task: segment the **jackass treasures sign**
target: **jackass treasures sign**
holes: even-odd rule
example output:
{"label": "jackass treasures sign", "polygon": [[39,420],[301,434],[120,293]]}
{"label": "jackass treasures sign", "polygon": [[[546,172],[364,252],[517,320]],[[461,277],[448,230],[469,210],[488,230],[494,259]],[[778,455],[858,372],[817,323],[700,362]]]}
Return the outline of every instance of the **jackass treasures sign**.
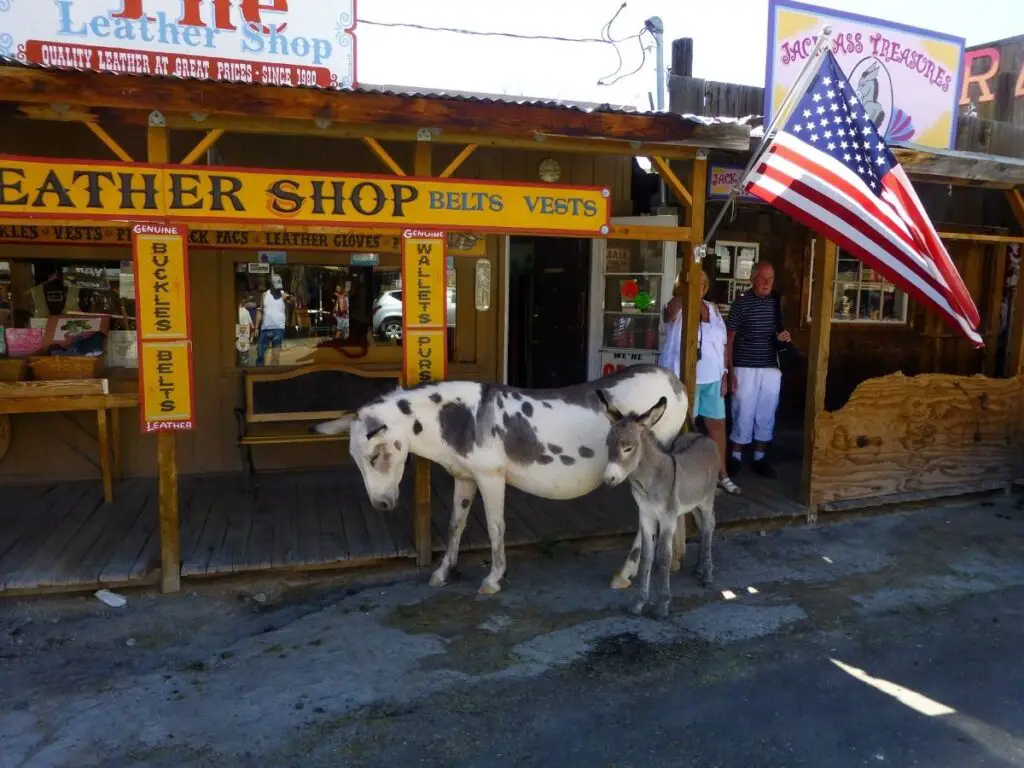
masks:
{"label": "jackass treasures sign", "polygon": [[305,0],[52,0],[1,0],[0,13],[4,35],[0,36],[0,56],[45,67],[287,86],[354,87],[356,79],[354,28],[356,24],[355,0],[312,2]]}
{"label": "jackass treasures sign", "polygon": [[183,228],[159,224],[137,224],[132,228],[133,252],[138,324],[137,328],[140,396],[140,420],[143,433],[169,430],[191,430],[194,426],[194,406],[191,329],[190,325],[187,235]]}
{"label": "jackass treasures sign", "polygon": [[408,231],[404,234],[402,255],[403,315],[403,384],[409,387],[445,379],[447,366],[447,308],[445,234],[441,232]]}
{"label": "jackass treasures sign", "polygon": [[387,176],[320,174],[303,172],[98,163],[0,156],[0,217],[57,217],[65,219],[190,220],[224,223],[258,223],[439,228],[457,230],[513,232],[524,231],[596,236],[607,233],[610,216],[610,192],[603,188],[546,185],[540,186],[488,181],[460,181]]}
{"label": "jackass treasures sign", "polygon": [[770,0],[765,102],[765,121],[776,112],[809,57],[824,26],[834,27],[830,47],[861,104],[874,122],[877,132],[888,142],[908,142],[927,147],[946,149],[955,145],[964,39],[862,16],[844,13],[788,0]]}

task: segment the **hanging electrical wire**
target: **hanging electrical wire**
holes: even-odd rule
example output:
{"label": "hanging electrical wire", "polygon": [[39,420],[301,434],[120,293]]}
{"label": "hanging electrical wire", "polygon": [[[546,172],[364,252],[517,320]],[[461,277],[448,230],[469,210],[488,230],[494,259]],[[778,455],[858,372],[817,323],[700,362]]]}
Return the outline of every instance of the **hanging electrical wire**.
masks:
{"label": "hanging electrical wire", "polygon": [[[406,28],[422,31],[439,32],[482,37],[497,37],[522,40],[540,40],[571,43],[584,43],[610,45],[615,52],[618,62],[615,71],[597,81],[598,85],[609,86],[640,72],[646,62],[646,56],[651,46],[644,46],[643,35],[650,32],[645,26],[638,33],[618,39],[611,37],[611,27],[628,4],[623,2],[610,19],[602,26],[599,38],[525,34],[506,32],[475,30],[454,27],[434,26],[404,22],[385,22],[359,17],[358,24],[391,28]],[[626,43],[637,39],[641,50],[641,63],[634,71],[616,77],[621,72],[624,61],[618,44]]]}

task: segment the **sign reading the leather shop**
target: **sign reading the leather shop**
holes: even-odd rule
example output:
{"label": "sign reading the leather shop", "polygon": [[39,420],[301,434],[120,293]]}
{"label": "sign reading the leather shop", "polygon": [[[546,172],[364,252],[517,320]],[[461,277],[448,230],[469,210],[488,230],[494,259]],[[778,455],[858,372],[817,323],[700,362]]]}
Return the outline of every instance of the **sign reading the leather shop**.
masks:
{"label": "sign reading the leather shop", "polygon": [[0,217],[44,217],[135,220],[204,221],[227,225],[245,223],[439,228],[449,230],[513,232],[522,231],[597,237],[608,234],[611,208],[609,190],[601,188],[546,185],[540,186],[502,182],[221,168],[201,169],[189,166],[114,164],[0,156]]}

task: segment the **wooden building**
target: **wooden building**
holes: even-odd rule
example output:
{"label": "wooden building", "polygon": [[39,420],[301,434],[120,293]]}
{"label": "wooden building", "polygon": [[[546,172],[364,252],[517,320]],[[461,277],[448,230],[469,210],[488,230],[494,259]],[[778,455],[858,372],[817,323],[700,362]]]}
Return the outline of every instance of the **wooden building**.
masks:
{"label": "wooden building", "polygon": [[[981,313],[985,349],[977,350],[880,276],[781,213],[744,196],[716,233],[704,265],[712,278],[714,297],[723,307],[749,284],[742,271],[759,258],[773,262],[786,324],[807,361],[786,374],[779,418],[782,435],[803,435],[802,456],[783,453],[791,472],[802,474],[799,495],[812,519],[819,509],[837,510],[1006,487],[1024,476],[1022,410],[1024,302],[1012,302],[1024,232],[1024,146],[1017,150],[1012,126],[994,129],[979,116],[960,117],[957,150],[927,150],[893,143],[893,151],[909,175]],[[670,90],[672,112],[721,117],[753,114],[763,101],[763,89],[692,78],[692,40],[675,41]],[[750,157],[749,152],[712,152],[709,157],[708,223],[717,216],[728,190]],[[754,130],[750,151],[756,148],[763,129]]]}
{"label": "wooden building", "polygon": [[[358,474],[349,466],[345,444],[308,435],[306,424],[365,401],[401,379],[402,347],[389,320],[401,315],[400,227],[354,227],[351,217],[298,226],[283,217],[221,223],[210,215],[181,213],[187,228],[195,428],[180,434],[143,434],[138,427],[137,303],[130,223],[85,202],[75,209],[56,193],[38,209],[0,210],[0,266],[6,301],[7,370],[25,379],[37,365],[55,367],[58,357],[25,365],[26,346],[53,332],[53,318],[102,316],[106,338],[102,362],[71,380],[0,383],[0,589],[11,591],[92,587],[159,580],[165,590],[177,590],[180,575],[210,575],[270,567],[316,567],[412,556],[425,565],[446,530],[451,481],[418,463],[400,509],[387,515],[370,510]],[[670,294],[677,246],[688,251],[702,237],[706,152],[746,147],[750,130],[742,123],[565,103],[514,101],[484,95],[275,87],[8,66],[0,67],[8,181],[53,167],[89,179],[88,174],[166,168],[182,192],[189,167],[205,182],[218,168],[240,176],[258,171],[354,178],[380,174],[412,185],[474,180],[477,190],[513,182],[543,195],[545,186],[588,194],[607,189],[611,228],[591,235],[553,236],[539,214],[509,232],[448,225],[447,377],[548,387],[583,380],[617,352],[645,360],[662,341],[658,307]],[[511,543],[632,530],[636,523],[627,506],[604,499],[590,506],[602,510],[580,526],[571,513],[519,496],[509,504]],[[293,298],[279,352],[238,341],[274,274]],[[684,207],[682,219],[637,217],[631,195],[635,156],[649,157]],[[633,281],[654,295],[647,309],[609,305],[624,299],[606,291],[606,259],[617,259],[613,278]],[[346,294],[350,321],[343,333],[330,313],[338,294]],[[468,546],[487,544],[482,525],[470,523]],[[631,329],[628,338],[607,316],[617,311]]]}

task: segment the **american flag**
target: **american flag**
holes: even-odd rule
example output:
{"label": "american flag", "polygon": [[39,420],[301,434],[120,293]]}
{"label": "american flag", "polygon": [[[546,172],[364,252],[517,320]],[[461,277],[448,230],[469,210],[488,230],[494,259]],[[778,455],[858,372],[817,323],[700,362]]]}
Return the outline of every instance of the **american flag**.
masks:
{"label": "american flag", "polygon": [[981,321],[974,303],[906,174],[893,155],[830,51],[825,52],[817,72],[786,122],[771,139],[765,153],[741,183],[748,192],[779,209],[835,243],[940,316],[978,347],[985,346],[976,329]]}

